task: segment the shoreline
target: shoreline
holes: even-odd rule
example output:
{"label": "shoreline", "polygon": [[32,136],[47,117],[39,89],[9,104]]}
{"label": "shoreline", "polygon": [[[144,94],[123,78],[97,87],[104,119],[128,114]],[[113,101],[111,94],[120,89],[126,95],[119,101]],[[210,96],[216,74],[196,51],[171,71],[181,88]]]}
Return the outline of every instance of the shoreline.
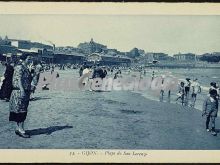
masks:
{"label": "shoreline", "polygon": [[[198,100],[195,106],[193,107],[181,105],[181,103],[175,103],[175,101],[173,100],[169,102],[166,100],[160,101],[158,96],[158,98],[154,97],[148,97],[150,96],[140,92],[135,92],[135,93],[139,93],[144,97],[147,99],[158,102],[162,102],[171,104],[175,105],[179,105],[188,108],[186,107],[191,108],[197,110],[202,113],[202,107],[203,105],[202,104],[198,104]],[[220,111],[218,111],[218,116],[220,116]],[[205,99],[204,97],[204,99],[203,102]],[[201,95],[200,97],[202,97]]]}

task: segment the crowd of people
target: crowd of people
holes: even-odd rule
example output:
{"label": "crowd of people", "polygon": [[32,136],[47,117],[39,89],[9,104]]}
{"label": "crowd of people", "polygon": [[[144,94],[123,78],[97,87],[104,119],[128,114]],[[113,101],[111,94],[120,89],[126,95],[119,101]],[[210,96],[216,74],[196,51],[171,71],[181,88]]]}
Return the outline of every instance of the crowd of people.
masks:
{"label": "crowd of people", "polygon": [[[85,63],[81,65],[77,64],[46,64],[36,60],[25,54],[21,56],[19,61],[10,61],[4,64],[5,68],[4,79],[0,91],[0,99],[9,102],[9,121],[14,121],[16,125],[15,133],[20,136],[24,138],[28,138],[31,136],[26,133],[24,127],[24,122],[26,119],[29,102],[37,87],[40,75],[43,72],[49,72],[53,74],[55,69],[63,70],[70,69],[79,69],[79,78],[86,74],[91,73],[91,76],[87,79],[83,81],[84,85],[89,82],[89,79],[99,78],[103,79],[109,76],[113,77],[114,80],[123,76],[122,72],[126,71],[127,73],[131,73],[133,71],[138,71],[140,74],[140,78],[146,75],[146,68],[119,66],[101,66],[98,64],[93,65],[89,65]],[[204,102],[202,116],[206,116],[206,130],[212,133],[212,135],[216,135],[215,126],[215,119],[217,116],[218,110],[219,90],[218,86],[214,81],[210,85],[209,93],[207,97]],[[192,79],[186,78],[183,82],[181,80],[178,88],[176,101],[180,100],[182,105],[194,107],[196,102],[197,96],[202,90],[197,78]],[[153,70],[151,77],[152,82],[157,76]],[[49,90],[46,83],[42,88],[42,90]],[[163,85],[165,77],[164,75],[161,76],[162,84]],[[163,96],[165,91],[161,88],[160,94]],[[58,71],[56,77],[60,77]],[[170,98],[170,91],[168,91],[168,95]],[[209,127],[210,119],[211,121],[211,127]],[[46,80],[46,77],[43,78]]]}
{"label": "crowd of people", "polygon": [[[219,88],[216,83],[217,82],[211,82],[210,85],[209,91],[207,94],[207,99],[206,97],[203,104],[202,115],[202,116],[206,116],[206,128],[207,132],[211,132],[212,135],[216,136],[217,134],[215,130],[215,118],[216,118],[218,113],[219,95]],[[176,100],[181,99],[182,106],[183,104],[187,105],[189,100],[189,97],[191,97],[191,103],[190,106],[194,107],[196,101],[197,95],[197,94],[201,93],[201,87],[197,81],[197,78],[196,78],[191,82],[189,78],[187,78],[185,83],[182,81],[180,84],[179,89],[178,96]],[[211,118],[211,127],[209,126],[210,120]],[[191,92],[191,96],[190,95]]]}
{"label": "crowd of people", "polygon": [[[203,105],[203,111],[202,116],[206,116],[206,130],[212,134],[212,135],[216,136],[217,134],[215,130],[215,118],[217,117],[218,111],[218,101],[220,97],[219,96],[219,89],[218,85],[214,82],[211,82],[209,91],[207,94],[207,98],[205,98]],[[197,95],[201,93],[202,91],[201,85],[199,83],[197,77],[192,80],[190,78],[186,78],[184,81],[180,81],[177,93],[177,97],[175,100],[177,103],[180,99],[182,106],[187,106],[194,107],[197,99]],[[79,73],[80,76],[89,72],[92,72],[92,78],[105,78],[108,72],[106,71],[111,71],[111,75],[114,71],[115,73],[113,77],[114,77],[114,79],[118,78],[118,75],[121,75],[121,68],[117,68],[117,70],[114,69],[116,68],[109,68],[96,66],[95,68],[91,68],[85,65],[80,68]],[[132,68],[122,68],[128,70],[129,73],[133,69],[140,72],[140,78],[143,74],[145,77],[146,73],[146,70],[141,68],[142,69]],[[162,97],[163,98],[165,90],[163,88],[164,81],[165,79],[165,75],[161,75],[161,81],[162,81],[161,85],[160,98]],[[152,82],[157,76],[156,77],[154,70],[152,73]],[[169,89],[168,93],[168,97],[169,99],[171,94]],[[211,121],[211,127],[209,127],[210,119]]]}
{"label": "crowd of people", "polygon": [[[197,94],[201,93],[201,87],[197,80],[199,79],[195,78],[191,81],[190,78],[186,78],[186,81],[185,82],[183,81],[180,82],[178,91],[176,101],[181,100],[181,104],[184,105],[191,105],[189,106],[194,107],[195,105],[196,100],[197,96]],[[191,104],[189,104],[189,101],[191,101]]]}
{"label": "crowd of people", "polygon": [[[219,95],[219,88],[216,82],[212,82],[211,81],[209,90],[203,104],[202,115],[206,117],[206,128],[207,132],[211,132],[212,135],[216,136],[217,134],[215,130],[215,118],[216,118],[218,113]],[[196,102],[197,94],[201,93],[201,87],[199,83],[197,82],[197,78],[193,79],[193,81],[190,80],[190,78],[186,78],[186,82],[182,81],[180,83],[176,101],[181,100],[181,104],[187,106],[189,101],[190,100],[191,100],[191,104],[188,104],[192,107],[194,107]],[[209,126],[210,122],[210,118],[211,120],[211,127]]]}

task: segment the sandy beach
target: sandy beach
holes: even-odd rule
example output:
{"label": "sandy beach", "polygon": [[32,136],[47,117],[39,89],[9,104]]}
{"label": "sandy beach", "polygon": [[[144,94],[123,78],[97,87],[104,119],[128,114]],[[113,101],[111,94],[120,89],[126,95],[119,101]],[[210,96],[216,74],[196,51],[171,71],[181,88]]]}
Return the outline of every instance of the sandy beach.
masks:
{"label": "sandy beach", "polygon": [[[140,94],[129,91],[96,92],[84,91],[57,91],[53,90],[45,91],[38,90],[35,95],[35,100],[30,102],[28,114],[25,127],[28,133],[31,135],[31,139],[23,139],[14,134],[14,123],[9,123],[8,118],[9,112],[8,107],[8,103],[4,101],[0,101],[0,148],[4,149],[8,148],[13,149],[94,149],[156,149],[198,150],[205,149],[209,150],[220,149],[219,136],[215,137],[205,131],[205,118],[202,118],[201,111],[191,108],[182,106],[178,104],[172,104],[164,102],[159,102],[150,100],[144,97]],[[220,122],[217,117],[216,124],[217,132],[220,132]]]}

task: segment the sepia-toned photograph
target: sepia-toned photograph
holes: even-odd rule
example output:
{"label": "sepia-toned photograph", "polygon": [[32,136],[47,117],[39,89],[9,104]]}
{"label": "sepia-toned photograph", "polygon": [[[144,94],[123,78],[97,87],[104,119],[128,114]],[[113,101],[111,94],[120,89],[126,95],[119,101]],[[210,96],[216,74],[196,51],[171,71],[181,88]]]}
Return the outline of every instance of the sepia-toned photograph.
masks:
{"label": "sepia-toned photograph", "polygon": [[0,144],[0,149],[43,149],[134,150],[220,150],[220,127],[219,113],[220,88],[220,15],[173,15],[127,14],[40,14],[7,14],[0,14]]}

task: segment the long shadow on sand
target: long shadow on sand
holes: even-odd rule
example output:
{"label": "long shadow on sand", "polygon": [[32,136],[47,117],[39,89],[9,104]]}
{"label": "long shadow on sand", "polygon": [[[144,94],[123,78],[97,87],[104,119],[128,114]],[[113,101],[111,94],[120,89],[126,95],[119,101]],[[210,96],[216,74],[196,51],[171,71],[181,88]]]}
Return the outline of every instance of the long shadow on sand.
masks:
{"label": "long shadow on sand", "polygon": [[29,100],[31,101],[35,101],[40,100],[50,99],[52,98],[44,97],[35,97]]}
{"label": "long shadow on sand", "polygon": [[50,126],[52,127],[44,128],[40,128],[31,130],[27,130],[26,133],[33,136],[33,135],[37,135],[44,134],[49,135],[56,131],[59,131],[60,130],[74,128],[71,126]]}
{"label": "long shadow on sand", "polygon": [[220,129],[216,129],[214,130],[218,133],[220,133]]}

